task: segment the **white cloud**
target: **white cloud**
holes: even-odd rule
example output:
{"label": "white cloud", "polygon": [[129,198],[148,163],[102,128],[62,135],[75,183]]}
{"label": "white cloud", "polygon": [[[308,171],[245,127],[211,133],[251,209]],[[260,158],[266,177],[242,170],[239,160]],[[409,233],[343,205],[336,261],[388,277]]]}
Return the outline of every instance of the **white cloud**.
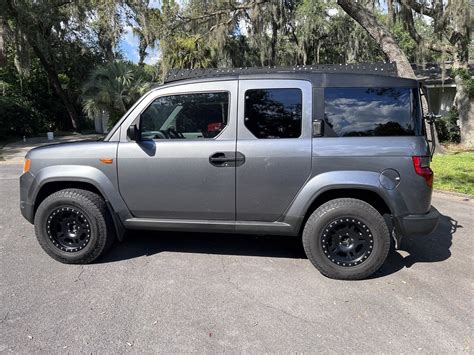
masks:
{"label": "white cloud", "polygon": [[161,0],[150,0],[149,4],[148,5],[149,8],[160,8],[162,4],[161,5]]}
{"label": "white cloud", "polygon": [[148,53],[146,58],[145,61],[146,64],[153,65],[157,63],[161,57],[161,50],[158,48],[154,48],[152,49],[148,49]]}
{"label": "white cloud", "polygon": [[134,35],[133,30],[131,26],[126,26],[124,29],[123,40],[128,44],[133,47],[138,47],[139,43],[139,41],[138,37]]}
{"label": "white cloud", "polygon": [[248,35],[247,24],[246,20],[243,18],[242,17],[239,21],[238,25],[239,31],[241,35],[246,36]]}

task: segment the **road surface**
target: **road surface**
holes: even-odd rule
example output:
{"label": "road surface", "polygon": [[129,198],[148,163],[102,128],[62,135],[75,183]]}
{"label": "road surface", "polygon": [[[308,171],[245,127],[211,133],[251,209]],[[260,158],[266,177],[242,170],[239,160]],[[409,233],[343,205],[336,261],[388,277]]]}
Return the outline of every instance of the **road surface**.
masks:
{"label": "road surface", "polygon": [[387,352],[422,353],[472,352],[473,301],[474,203],[459,196],[435,194],[433,203],[443,215],[439,228],[429,236],[404,240],[401,250],[392,252],[381,270],[369,280],[351,282],[330,280],[319,274],[305,257],[301,243],[297,238],[135,232],[95,264],[83,266],[62,265],[47,256],[35,240],[33,226],[20,216],[18,184],[21,166],[3,163],[0,170],[0,353],[60,353],[106,353],[233,352]]}

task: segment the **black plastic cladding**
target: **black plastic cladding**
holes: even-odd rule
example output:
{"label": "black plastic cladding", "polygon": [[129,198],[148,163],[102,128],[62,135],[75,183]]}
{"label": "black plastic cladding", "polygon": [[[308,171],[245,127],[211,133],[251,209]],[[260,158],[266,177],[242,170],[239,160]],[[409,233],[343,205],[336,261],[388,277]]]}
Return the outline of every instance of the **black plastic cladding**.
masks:
{"label": "black plastic cladding", "polygon": [[368,63],[346,64],[322,64],[307,66],[281,67],[255,67],[233,68],[227,68],[219,69],[215,68],[207,69],[174,69],[170,70],[164,79],[164,83],[174,82],[180,80],[229,76],[251,75],[262,74],[279,74],[306,73],[310,74],[315,73],[343,73],[366,74],[374,74],[388,76],[397,76],[397,70],[396,63],[382,63]]}

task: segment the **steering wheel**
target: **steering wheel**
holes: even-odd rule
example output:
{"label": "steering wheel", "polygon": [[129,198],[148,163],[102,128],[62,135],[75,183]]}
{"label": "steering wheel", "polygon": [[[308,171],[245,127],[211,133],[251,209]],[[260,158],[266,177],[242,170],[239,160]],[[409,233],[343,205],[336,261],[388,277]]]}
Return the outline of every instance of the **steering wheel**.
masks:
{"label": "steering wheel", "polygon": [[166,139],[168,138],[166,134],[166,132],[160,130],[156,132],[154,138],[157,139]]}
{"label": "steering wheel", "polygon": [[185,138],[183,134],[181,132],[175,131],[177,130],[173,127],[171,127],[167,129],[167,132],[171,139],[172,138]]}

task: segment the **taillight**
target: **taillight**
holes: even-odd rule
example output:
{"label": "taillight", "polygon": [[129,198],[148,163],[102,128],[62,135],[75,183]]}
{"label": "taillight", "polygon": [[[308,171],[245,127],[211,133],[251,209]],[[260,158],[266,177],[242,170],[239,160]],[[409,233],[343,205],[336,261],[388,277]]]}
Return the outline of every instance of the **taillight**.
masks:
{"label": "taillight", "polygon": [[425,180],[428,186],[431,188],[433,187],[433,180],[434,174],[430,167],[429,168],[430,159],[429,157],[419,156],[412,156],[413,163],[416,174],[422,176]]}

